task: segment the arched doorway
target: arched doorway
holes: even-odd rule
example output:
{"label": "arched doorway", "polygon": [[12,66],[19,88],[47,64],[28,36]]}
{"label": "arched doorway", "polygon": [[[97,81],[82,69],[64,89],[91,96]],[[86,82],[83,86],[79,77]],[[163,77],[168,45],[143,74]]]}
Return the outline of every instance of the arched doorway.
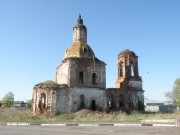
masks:
{"label": "arched doorway", "polygon": [[42,113],[46,107],[46,94],[44,93],[42,93],[40,99],[39,103],[39,107],[41,111]]}
{"label": "arched doorway", "polygon": [[115,105],[114,101],[113,96],[111,93],[108,99],[108,107],[110,111],[114,110],[116,108]]}
{"label": "arched doorway", "polygon": [[92,100],[91,105],[91,110],[95,111],[96,109],[96,104],[95,100]]}
{"label": "arched doorway", "polygon": [[134,108],[133,100],[133,96],[131,95],[129,95],[128,100],[128,106],[130,110],[133,110]]}
{"label": "arched doorway", "polygon": [[83,94],[81,94],[80,97],[80,109],[86,108],[85,107],[85,103],[84,98],[85,98]]}
{"label": "arched doorway", "polygon": [[124,98],[122,94],[119,96],[119,107],[122,108],[124,107]]}

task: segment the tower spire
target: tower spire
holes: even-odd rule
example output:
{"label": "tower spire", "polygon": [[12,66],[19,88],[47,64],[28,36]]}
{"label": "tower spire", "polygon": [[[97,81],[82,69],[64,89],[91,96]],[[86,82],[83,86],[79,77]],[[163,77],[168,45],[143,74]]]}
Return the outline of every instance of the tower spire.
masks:
{"label": "tower spire", "polygon": [[81,18],[81,14],[79,14],[77,21],[77,23],[73,29],[73,42],[76,41],[82,41],[86,43],[87,43],[87,29],[85,25],[83,25],[83,19]]}
{"label": "tower spire", "polygon": [[83,24],[83,20],[81,18],[81,14],[79,14],[77,22],[79,24]]}

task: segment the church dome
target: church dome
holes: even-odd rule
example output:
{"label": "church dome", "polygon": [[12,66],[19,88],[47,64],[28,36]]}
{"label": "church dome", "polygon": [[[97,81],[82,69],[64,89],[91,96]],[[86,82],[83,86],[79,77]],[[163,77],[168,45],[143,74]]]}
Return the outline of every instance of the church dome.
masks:
{"label": "church dome", "polygon": [[84,42],[80,41],[77,41],[73,42],[70,48],[66,50],[64,57],[64,59],[69,58],[74,58],[72,57],[81,58],[95,58],[94,52],[92,50],[89,45]]}
{"label": "church dome", "polygon": [[127,54],[134,56],[136,56],[136,54],[132,51],[131,51],[128,49],[125,50],[121,52],[120,52],[118,56],[122,55]]}

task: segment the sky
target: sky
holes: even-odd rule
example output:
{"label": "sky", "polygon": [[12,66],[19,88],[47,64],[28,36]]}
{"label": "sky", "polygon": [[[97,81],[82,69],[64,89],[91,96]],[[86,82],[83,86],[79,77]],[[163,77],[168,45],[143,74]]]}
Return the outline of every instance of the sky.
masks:
{"label": "sky", "polygon": [[61,63],[66,50],[72,43],[72,30],[76,23],[80,13],[88,31],[88,44],[93,50],[97,58],[104,61],[107,64],[106,69],[106,81],[107,88],[115,87],[115,82],[117,78],[117,65],[116,65],[118,54],[125,49],[129,49],[135,52],[139,57],[139,73],[143,80],[143,86],[145,97],[159,101],[165,101],[164,93],[172,90],[176,78],[180,78],[180,64],[179,60],[180,56],[180,0],[0,0],[0,101],[5,94],[11,91],[15,96],[15,100],[21,100],[25,101],[31,99],[34,85],[47,80],[54,80],[56,69]]}

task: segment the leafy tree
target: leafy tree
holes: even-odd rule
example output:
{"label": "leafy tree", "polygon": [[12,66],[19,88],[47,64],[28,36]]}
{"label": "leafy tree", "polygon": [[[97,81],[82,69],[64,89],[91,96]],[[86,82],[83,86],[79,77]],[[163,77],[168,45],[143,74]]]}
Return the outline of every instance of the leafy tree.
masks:
{"label": "leafy tree", "polygon": [[7,107],[11,107],[13,104],[14,98],[14,94],[11,92],[10,92],[6,94],[5,95],[2,100],[3,104]]}
{"label": "leafy tree", "polygon": [[27,107],[30,108],[31,108],[32,104],[32,100],[27,100]]}
{"label": "leafy tree", "polygon": [[176,105],[180,105],[180,78],[177,78],[174,83],[173,92],[175,100]]}
{"label": "leafy tree", "polygon": [[174,83],[174,86],[172,91],[169,91],[165,93],[165,97],[171,101],[173,101],[175,105],[180,105],[180,78],[177,78]]}

